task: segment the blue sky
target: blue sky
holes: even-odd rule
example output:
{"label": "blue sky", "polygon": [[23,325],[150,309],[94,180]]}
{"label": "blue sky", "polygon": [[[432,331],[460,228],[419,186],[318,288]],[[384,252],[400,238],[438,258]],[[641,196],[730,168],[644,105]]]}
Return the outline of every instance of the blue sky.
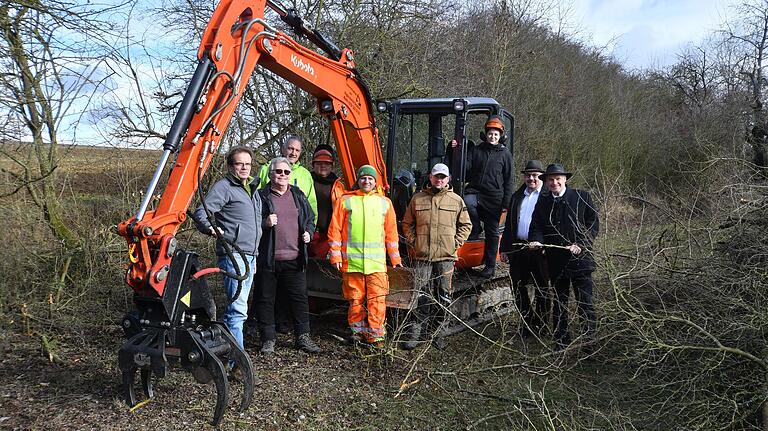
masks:
{"label": "blue sky", "polygon": [[655,67],[665,67],[675,62],[676,55],[682,51],[687,44],[701,42],[705,37],[721,27],[732,6],[739,2],[736,0],[573,0],[568,21],[572,30],[576,30],[580,39],[594,46],[606,48],[606,53],[611,55],[631,70]]}

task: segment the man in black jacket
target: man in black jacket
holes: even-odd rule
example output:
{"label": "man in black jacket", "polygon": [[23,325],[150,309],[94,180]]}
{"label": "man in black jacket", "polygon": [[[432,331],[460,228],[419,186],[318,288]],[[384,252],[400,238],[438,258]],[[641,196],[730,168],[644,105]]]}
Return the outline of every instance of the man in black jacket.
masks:
{"label": "man in black jacket", "polygon": [[485,278],[491,278],[495,270],[496,256],[499,245],[499,223],[503,209],[508,208],[513,190],[514,175],[512,154],[502,143],[505,131],[505,127],[501,118],[497,116],[491,116],[485,124],[485,141],[473,149],[472,154],[468,157],[466,170],[468,177],[464,198],[473,226],[469,239],[477,239],[481,230],[480,223],[485,233],[484,262],[485,266],[480,275]]}
{"label": "man in black jacket", "polygon": [[253,300],[258,320],[262,342],[261,353],[274,354],[276,335],[274,307],[276,296],[280,294],[285,295],[284,305],[290,308],[294,324],[295,346],[308,353],[317,353],[321,349],[311,340],[306,282],[306,270],[308,258],[307,246],[315,229],[314,214],[304,193],[297,187],[290,185],[291,163],[287,158],[279,157],[272,160],[268,169],[269,184],[259,191],[262,203],[262,234],[257,261],[258,269],[258,281]]}
{"label": "man in black jacket", "polygon": [[595,206],[588,192],[566,187],[567,180],[572,174],[559,164],[550,164],[542,176],[550,194],[540,197],[535,208],[529,234],[530,246],[535,249],[547,245],[558,246],[546,248],[547,262],[550,278],[555,288],[557,299],[554,305],[554,312],[556,324],[555,336],[556,350],[562,350],[569,344],[567,304],[571,284],[573,287],[580,314],[585,321],[583,332],[587,338],[593,338],[596,327],[596,318],[592,298],[593,287],[592,274],[596,267],[592,252],[593,243],[599,231],[599,217]]}
{"label": "man in black jacket", "polygon": [[[542,164],[537,160],[532,160],[527,162],[525,169],[521,171],[524,182],[512,196],[508,210],[504,233],[501,240],[500,251],[509,263],[509,272],[518,310],[521,316],[523,324],[520,330],[521,335],[527,337],[546,328],[550,305],[548,280],[544,255],[542,250],[535,250],[528,247],[529,231],[534,209],[541,195],[548,192],[542,189],[542,183],[539,177],[544,171]],[[532,307],[527,284],[533,280],[535,312]]]}

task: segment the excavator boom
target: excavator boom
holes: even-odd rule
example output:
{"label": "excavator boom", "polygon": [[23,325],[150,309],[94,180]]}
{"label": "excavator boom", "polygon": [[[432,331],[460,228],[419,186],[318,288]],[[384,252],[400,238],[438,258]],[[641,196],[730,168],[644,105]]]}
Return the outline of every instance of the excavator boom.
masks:
{"label": "excavator boom", "polygon": [[[295,12],[269,0],[222,0],[209,21],[198,51],[199,62],[164,144],[162,156],[136,215],[118,225],[118,231],[127,241],[130,261],[125,280],[133,290],[136,309],[124,318],[122,324],[128,340],[121,348],[119,356],[127,402],[135,406],[134,374],[140,369],[143,390],[149,398],[153,395],[152,378],[165,376],[169,362],[178,362],[202,383],[213,382],[218,390],[212,423],[217,424],[221,419],[228,401],[227,367],[233,364],[244,374],[241,409],[247,408],[251,401],[255,385],[251,361],[223,324],[215,321],[215,305],[202,277],[218,270],[198,268],[197,254],[178,249],[175,234],[182,223],[202,177],[220,146],[236,108],[255,68],[263,67],[297,86],[316,98],[319,112],[329,120],[343,177],[348,187],[355,183],[355,168],[368,163],[376,168],[384,190],[388,189],[386,170],[372,113],[370,95],[355,66],[353,51],[336,46],[320,33],[309,28]],[[299,35],[314,43],[326,56],[307,48],[264,20],[267,8],[272,10]],[[172,164],[166,185],[154,209],[150,209],[162,176],[171,160]],[[238,281],[248,276],[237,273]]]}

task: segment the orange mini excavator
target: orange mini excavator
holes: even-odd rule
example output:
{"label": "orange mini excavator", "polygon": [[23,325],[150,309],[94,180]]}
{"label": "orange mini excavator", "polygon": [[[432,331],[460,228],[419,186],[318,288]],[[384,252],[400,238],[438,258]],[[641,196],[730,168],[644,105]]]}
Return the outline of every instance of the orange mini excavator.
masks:
{"label": "orange mini excavator", "polygon": [[[308,27],[294,10],[284,8],[272,0],[222,0],[208,23],[198,51],[199,62],[163,146],[162,155],[136,215],[118,225],[118,231],[128,242],[129,262],[125,280],[133,290],[135,308],[121,322],[127,339],[118,355],[128,405],[138,404],[135,377],[140,370],[142,392],[148,397],[153,397],[152,379],[165,377],[172,362],[190,371],[198,382],[215,384],[217,396],[211,423],[219,424],[229,402],[229,385],[225,364],[233,362],[241,369],[243,386],[240,410],[246,409],[252,401],[255,383],[252,362],[222,322],[216,321],[216,305],[203,277],[221,271],[217,268],[200,269],[196,253],[179,248],[175,236],[218,148],[253,70],[258,66],[268,69],[315,97],[319,113],[329,120],[345,185],[354,185],[356,168],[372,164],[379,174],[381,189],[404,209],[411,194],[421,188],[431,165],[442,160],[451,163],[455,189],[461,194],[470,132],[481,130],[488,115],[501,115],[508,130],[513,130],[513,117],[491,98],[459,98],[380,101],[375,106],[382,115],[388,114],[387,165],[384,159],[372,111],[374,104],[356,66],[352,50],[338,48],[323,34]],[[468,288],[451,306],[456,316],[478,322],[498,313],[499,305],[509,303],[509,288],[475,289],[480,284],[469,277]],[[400,308],[411,308],[416,301],[408,268],[402,270],[388,304]],[[310,296],[340,297],[340,280],[321,277],[328,271],[312,271],[317,277],[308,281]],[[306,48],[264,20],[268,7],[297,34],[311,42],[325,54]],[[480,241],[466,243],[459,251],[458,267],[478,266],[484,245]],[[148,208],[169,162],[171,167],[163,194],[154,209]],[[448,160],[443,135],[452,136],[461,143],[457,155]],[[218,237],[231,259],[242,251]],[[249,274],[224,274],[242,282]],[[507,146],[512,149],[511,133]]]}
{"label": "orange mini excavator", "polygon": [[[251,403],[255,379],[250,359],[223,324],[215,320],[215,304],[203,278],[219,269],[200,269],[195,253],[178,248],[175,236],[201,180],[220,144],[244,89],[255,67],[263,67],[290,81],[316,98],[319,112],[328,118],[336,145],[342,173],[349,184],[355,178],[355,166],[370,164],[376,168],[386,190],[386,171],[371,110],[373,106],[367,89],[356,69],[352,50],[338,48],[322,34],[307,27],[296,13],[270,0],[223,0],[216,9],[204,33],[198,53],[199,62],[164,144],[162,156],[136,216],[119,224],[118,231],[127,240],[130,261],[125,280],[133,290],[136,309],[125,316],[122,325],[128,340],[118,352],[127,403],[134,406],[138,401],[134,387],[136,371],[140,370],[142,388],[147,397],[153,397],[152,378],[165,376],[170,362],[176,362],[193,374],[198,382],[215,384],[217,396],[212,423],[219,424],[228,403],[229,384],[224,364],[233,360],[241,370],[244,384],[240,409],[245,410]],[[323,51],[322,55],[301,45],[288,35],[267,23],[264,18],[267,7],[275,11],[295,32],[311,41]],[[154,210],[149,210],[149,204],[172,154],[175,156],[162,197]],[[241,252],[229,243],[229,257]],[[243,281],[249,274],[226,274]]]}

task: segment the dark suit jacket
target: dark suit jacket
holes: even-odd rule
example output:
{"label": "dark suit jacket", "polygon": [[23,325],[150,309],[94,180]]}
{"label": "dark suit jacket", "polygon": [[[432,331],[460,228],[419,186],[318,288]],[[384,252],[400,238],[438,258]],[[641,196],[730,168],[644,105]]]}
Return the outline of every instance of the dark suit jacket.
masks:
{"label": "dark suit jacket", "polygon": [[572,277],[580,274],[591,273],[596,267],[592,251],[594,239],[597,237],[599,229],[599,219],[597,210],[588,192],[574,189],[567,187],[564,195],[556,203],[554,197],[551,193],[540,196],[534,211],[529,233],[529,240],[553,245],[566,246],[573,244],[579,245],[583,251],[577,256],[572,255],[569,251],[561,249],[547,249],[546,253],[551,280],[555,280],[559,277]]}

